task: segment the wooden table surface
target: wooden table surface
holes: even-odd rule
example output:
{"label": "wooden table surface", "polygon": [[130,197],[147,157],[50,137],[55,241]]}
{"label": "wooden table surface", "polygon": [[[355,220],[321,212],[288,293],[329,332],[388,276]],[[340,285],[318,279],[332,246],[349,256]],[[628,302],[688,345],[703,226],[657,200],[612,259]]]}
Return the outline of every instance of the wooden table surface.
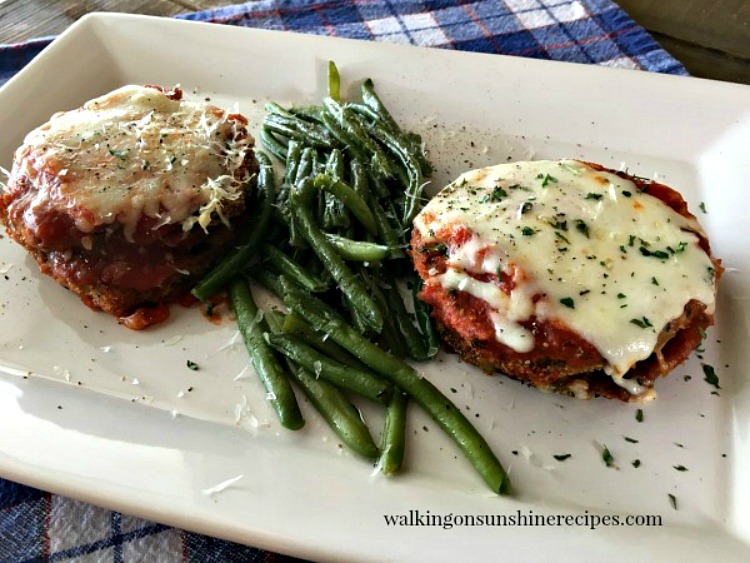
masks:
{"label": "wooden table surface", "polygon": [[[616,0],[636,21],[642,25],[695,76],[750,84],[750,0]],[[242,0],[0,0],[0,43],[10,43],[59,33],[79,18],[92,11],[114,11],[166,16],[236,3]]]}

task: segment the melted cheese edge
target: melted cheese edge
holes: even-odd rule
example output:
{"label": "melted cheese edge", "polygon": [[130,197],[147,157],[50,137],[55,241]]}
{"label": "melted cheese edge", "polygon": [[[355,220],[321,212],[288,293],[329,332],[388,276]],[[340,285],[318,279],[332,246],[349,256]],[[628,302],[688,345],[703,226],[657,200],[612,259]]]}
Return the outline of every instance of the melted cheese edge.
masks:
{"label": "melted cheese edge", "polygon": [[165,93],[153,88],[129,85],[87,102],[81,109],[57,113],[45,124],[30,132],[16,154],[16,161],[24,168],[18,172],[29,177],[36,190],[30,191],[31,202],[23,219],[32,230],[45,209],[59,207],[72,217],[81,232],[90,232],[101,225],[123,222],[126,237],[130,238],[143,215],[157,220],[157,225],[182,223],[183,230],[189,231],[196,223],[205,230],[215,215],[226,223],[222,210],[223,202],[237,199],[243,195],[242,185],[248,179],[236,177],[254,143],[249,135],[238,135],[240,124],[228,118],[227,112],[207,104],[169,98]]}
{"label": "melted cheese edge", "polygon": [[[508,163],[467,172],[435,196],[413,222],[427,244],[441,230],[465,227],[472,233],[469,241],[448,250],[447,271],[428,280],[445,288],[464,291],[490,304],[496,339],[517,352],[529,352],[535,346],[533,335],[519,323],[535,316],[542,321],[558,320],[592,344],[610,365],[609,373],[616,382],[636,395],[645,389],[623,377],[635,363],[652,355],[664,325],[682,315],[685,304],[693,298],[705,304],[710,314],[715,306],[715,274],[711,260],[698,245],[701,228],[696,220],[683,217],[656,198],[638,190],[634,183],[575,160]],[[466,272],[496,274],[502,272],[514,278],[515,286],[508,296],[493,282],[481,282]]]}

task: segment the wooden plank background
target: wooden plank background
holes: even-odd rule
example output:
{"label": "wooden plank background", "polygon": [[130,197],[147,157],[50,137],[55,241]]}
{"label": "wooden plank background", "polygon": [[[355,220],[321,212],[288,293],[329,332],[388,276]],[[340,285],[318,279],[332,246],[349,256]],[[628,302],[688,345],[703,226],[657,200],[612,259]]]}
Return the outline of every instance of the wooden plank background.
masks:
{"label": "wooden plank background", "polygon": [[[696,76],[750,84],[750,0],[616,0],[638,22],[649,30],[658,41]],[[233,4],[242,0],[0,0],[0,43],[20,42],[31,38],[58,34],[82,16],[93,11],[124,12],[164,16]]]}

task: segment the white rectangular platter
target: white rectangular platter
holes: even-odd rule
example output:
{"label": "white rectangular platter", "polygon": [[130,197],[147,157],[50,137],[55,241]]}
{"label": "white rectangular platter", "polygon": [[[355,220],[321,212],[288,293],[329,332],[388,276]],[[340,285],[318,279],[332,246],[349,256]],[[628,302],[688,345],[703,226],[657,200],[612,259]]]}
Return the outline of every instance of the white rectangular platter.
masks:
{"label": "white rectangular platter", "polygon": [[[175,308],[169,322],[143,332],[130,332],[105,315],[93,312],[38,271],[36,264],[5,236],[0,247],[0,476],[161,522],[302,557],[331,560],[457,560],[469,552],[472,560],[548,560],[569,561],[698,560],[747,561],[750,557],[750,381],[750,224],[747,220],[747,179],[750,175],[750,89],[737,85],[619,70],[121,15],[92,15],[81,20],[0,91],[0,164],[7,168],[24,135],[56,111],[75,108],[91,98],[127,83],[181,85],[186,94],[245,112],[257,125],[265,101],[317,103],[325,91],[325,63],[334,59],[342,72],[346,96],[356,97],[359,84],[369,76],[399,121],[422,134],[436,166],[433,190],[466,169],[513,159],[577,157],[664,181],[680,190],[711,236],[712,247],[728,270],[722,281],[716,327],[709,332],[704,351],[657,385],[658,400],[643,406],[600,400],[583,402],[541,393],[500,377],[491,378],[445,354],[419,369],[467,412],[509,470],[515,490],[511,497],[492,496],[458,451],[428,418],[411,409],[406,473],[390,480],[376,474],[370,465],[345,450],[305,402],[308,425],[296,434],[283,430],[276,421],[229,318],[216,327],[194,309]],[[384,515],[407,515],[411,511],[439,516],[522,515],[659,515],[661,527],[607,526],[387,526]],[[704,382],[701,363],[713,365],[720,379],[720,391]],[[374,429],[380,428],[379,413],[364,410]],[[615,458],[610,468],[601,458],[605,444]],[[186,368],[188,359],[201,366],[197,372]],[[634,419],[637,408],[644,409],[644,422]],[[563,463],[553,456],[570,453]]]}

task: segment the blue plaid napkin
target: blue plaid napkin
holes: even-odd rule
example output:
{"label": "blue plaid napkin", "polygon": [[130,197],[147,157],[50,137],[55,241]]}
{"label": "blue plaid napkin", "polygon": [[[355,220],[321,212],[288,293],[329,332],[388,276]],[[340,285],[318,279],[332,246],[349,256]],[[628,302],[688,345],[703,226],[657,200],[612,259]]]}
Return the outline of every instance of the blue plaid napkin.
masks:
{"label": "blue plaid napkin", "polygon": [[[489,53],[494,53],[645,70],[671,74],[687,74],[686,70],[615,4],[607,0],[410,0],[264,0],[180,16],[186,19],[249,27],[255,27]],[[62,561],[71,560],[154,561],[224,562],[287,561],[286,557],[145,521],[0,479],[0,561]],[[16,45],[0,45],[0,84],[10,78],[52,41],[51,37]]]}

